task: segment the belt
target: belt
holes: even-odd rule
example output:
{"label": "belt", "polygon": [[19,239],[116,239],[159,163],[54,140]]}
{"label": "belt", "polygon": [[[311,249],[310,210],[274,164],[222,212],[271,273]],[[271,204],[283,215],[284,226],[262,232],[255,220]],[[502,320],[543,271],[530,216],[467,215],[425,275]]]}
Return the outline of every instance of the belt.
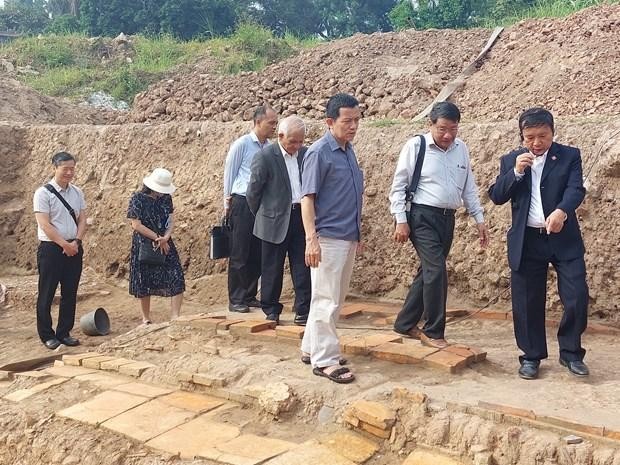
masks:
{"label": "belt", "polygon": [[528,226],[527,225],[526,230],[534,234],[539,235],[547,235],[547,232],[546,227],[532,227]]}
{"label": "belt", "polygon": [[301,204],[299,203],[292,203],[291,209],[294,210],[300,209]]}
{"label": "belt", "polygon": [[412,204],[412,207],[425,209],[442,215],[445,216],[452,216],[454,215],[456,210],[454,209],[443,208],[437,207],[421,204]]}

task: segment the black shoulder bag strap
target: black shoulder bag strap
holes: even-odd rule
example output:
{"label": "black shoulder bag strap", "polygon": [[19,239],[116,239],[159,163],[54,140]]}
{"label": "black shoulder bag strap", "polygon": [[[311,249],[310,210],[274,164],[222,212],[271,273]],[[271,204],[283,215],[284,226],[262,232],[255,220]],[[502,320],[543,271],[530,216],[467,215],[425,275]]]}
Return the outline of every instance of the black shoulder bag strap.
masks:
{"label": "black shoulder bag strap", "polygon": [[417,156],[413,175],[409,186],[406,191],[406,202],[412,202],[413,198],[418,186],[421,174],[421,171],[425,155],[426,143],[424,135],[417,135],[420,139],[420,144]]}
{"label": "black shoulder bag strap", "polygon": [[48,191],[56,196],[66,208],[68,210],[76,225],[78,225],[78,223],[76,215],[74,210],[69,204],[52,185],[48,183],[44,186]]}

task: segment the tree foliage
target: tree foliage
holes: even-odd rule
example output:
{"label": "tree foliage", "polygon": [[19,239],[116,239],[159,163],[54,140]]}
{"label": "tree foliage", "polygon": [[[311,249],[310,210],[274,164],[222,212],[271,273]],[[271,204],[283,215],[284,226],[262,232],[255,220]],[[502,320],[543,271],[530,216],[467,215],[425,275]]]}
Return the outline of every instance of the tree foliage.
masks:
{"label": "tree foliage", "polygon": [[27,34],[35,34],[44,31],[50,21],[49,17],[44,7],[44,1],[20,0],[5,1],[5,8],[0,10],[0,30],[11,31]]}

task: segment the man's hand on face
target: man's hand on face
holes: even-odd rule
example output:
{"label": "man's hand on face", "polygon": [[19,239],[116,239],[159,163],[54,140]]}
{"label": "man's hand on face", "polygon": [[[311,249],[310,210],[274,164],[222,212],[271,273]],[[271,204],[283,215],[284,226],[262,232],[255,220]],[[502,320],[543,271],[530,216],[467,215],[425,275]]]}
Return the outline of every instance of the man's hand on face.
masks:
{"label": "man's hand on face", "polygon": [[517,155],[515,164],[515,168],[516,172],[520,174],[524,174],[526,168],[531,167],[535,158],[533,154],[529,152]]}
{"label": "man's hand on face", "polygon": [[404,243],[408,240],[410,233],[410,229],[408,223],[396,223],[393,238],[397,243]]}

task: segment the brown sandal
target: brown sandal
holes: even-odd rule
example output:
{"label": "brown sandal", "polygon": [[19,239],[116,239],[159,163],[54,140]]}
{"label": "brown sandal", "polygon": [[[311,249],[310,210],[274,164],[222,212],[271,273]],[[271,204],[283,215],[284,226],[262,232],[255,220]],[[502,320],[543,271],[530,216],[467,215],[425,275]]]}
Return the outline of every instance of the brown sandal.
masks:
{"label": "brown sandal", "polygon": [[[344,367],[336,369],[329,374],[325,372],[325,367],[322,368],[316,367],[313,370],[313,374],[318,376],[325,377],[334,382],[340,384],[347,384],[352,382],[355,380],[355,376],[353,375],[348,368]],[[351,377],[343,377],[342,375],[346,374],[351,373]]]}

